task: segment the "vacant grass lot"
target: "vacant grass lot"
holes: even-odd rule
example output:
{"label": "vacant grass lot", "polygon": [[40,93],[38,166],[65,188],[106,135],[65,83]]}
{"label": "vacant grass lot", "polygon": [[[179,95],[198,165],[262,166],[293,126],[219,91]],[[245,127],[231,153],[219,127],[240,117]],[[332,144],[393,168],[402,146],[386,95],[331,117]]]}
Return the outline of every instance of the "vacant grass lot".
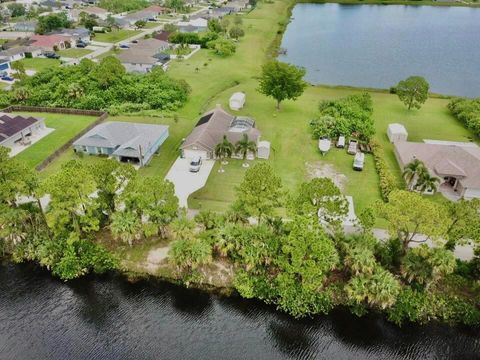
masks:
{"label": "vacant grass lot", "polygon": [[61,62],[57,59],[40,58],[36,57],[38,58],[33,58],[18,60],[19,62],[23,63],[24,67],[28,70],[33,70],[38,72],[41,71],[45,70],[49,68],[56,67],[60,66]]}
{"label": "vacant grass lot", "polygon": [[63,57],[70,58],[78,58],[89,54],[93,52],[92,50],[81,48],[72,48],[64,50],[58,51],[57,50],[57,54]]}
{"label": "vacant grass lot", "polygon": [[40,113],[28,113],[28,115],[46,118],[45,119],[46,127],[56,129],[54,131],[16,156],[17,158],[26,162],[29,166],[34,167],[41,163],[46,158],[93,122],[95,121],[96,117],[60,114]]}
{"label": "vacant grass lot", "polygon": [[108,33],[96,33],[94,38],[91,40],[95,41],[111,43],[116,43],[129,38],[135,35],[140,33],[140,31],[128,30],[124,29],[120,29],[120,30],[113,31]]}

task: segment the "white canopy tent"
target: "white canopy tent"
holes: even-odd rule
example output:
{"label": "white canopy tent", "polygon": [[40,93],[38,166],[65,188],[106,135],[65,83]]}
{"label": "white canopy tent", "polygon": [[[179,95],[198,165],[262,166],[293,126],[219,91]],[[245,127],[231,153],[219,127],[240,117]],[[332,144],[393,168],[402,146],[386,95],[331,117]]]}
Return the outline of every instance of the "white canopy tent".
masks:
{"label": "white canopy tent", "polygon": [[408,136],[408,132],[407,131],[403,125],[398,123],[393,123],[388,125],[387,134],[388,137],[391,143],[394,143],[402,141],[407,141]]}

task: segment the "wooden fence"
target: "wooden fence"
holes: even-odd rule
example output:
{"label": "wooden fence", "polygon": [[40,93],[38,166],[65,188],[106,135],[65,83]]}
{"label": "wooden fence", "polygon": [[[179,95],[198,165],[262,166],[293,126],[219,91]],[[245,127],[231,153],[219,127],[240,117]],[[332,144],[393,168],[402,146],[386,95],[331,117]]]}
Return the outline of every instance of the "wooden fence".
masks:
{"label": "wooden fence", "polygon": [[18,112],[35,112],[56,113],[72,115],[94,116],[98,117],[95,121],[68,141],[53,153],[50,155],[38,165],[36,167],[36,171],[41,171],[46,167],[54,160],[71,147],[73,143],[93,128],[104,121],[108,118],[108,113],[94,110],[87,110],[63,108],[40,107],[30,106],[12,105],[0,111],[5,113]]}

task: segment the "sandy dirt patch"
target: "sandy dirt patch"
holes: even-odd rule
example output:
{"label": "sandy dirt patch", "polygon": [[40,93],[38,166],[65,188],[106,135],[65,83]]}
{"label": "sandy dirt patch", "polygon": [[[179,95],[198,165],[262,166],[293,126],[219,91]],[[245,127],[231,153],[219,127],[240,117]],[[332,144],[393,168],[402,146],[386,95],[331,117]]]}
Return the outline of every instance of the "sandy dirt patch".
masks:
{"label": "sandy dirt patch", "polygon": [[343,174],[338,172],[332,164],[326,163],[322,161],[317,161],[312,163],[305,163],[306,170],[307,172],[307,176],[310,180],[314,178],[325,177],[330,178],[341,191],[344,191],[346,184],[348,180],[347,176]]}

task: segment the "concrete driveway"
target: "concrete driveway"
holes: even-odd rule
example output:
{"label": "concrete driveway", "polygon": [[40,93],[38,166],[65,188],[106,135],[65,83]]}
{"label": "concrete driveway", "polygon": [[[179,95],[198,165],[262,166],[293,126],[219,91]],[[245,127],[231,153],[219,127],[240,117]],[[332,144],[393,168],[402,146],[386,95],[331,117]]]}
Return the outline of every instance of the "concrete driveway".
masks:
{"label": "concrete driveway", "polygon": [[189,170],[189,160],[187,159],[178,158],[170,169],[166,177],[166,179],[172,182],[175,186],[175,193],[179,200],[179,206],[188,208],[187,200],[189,195],[205,186],[205,185],[214,165],[214,160],[204,160],[199,172],[197,173],[191,173]]}

